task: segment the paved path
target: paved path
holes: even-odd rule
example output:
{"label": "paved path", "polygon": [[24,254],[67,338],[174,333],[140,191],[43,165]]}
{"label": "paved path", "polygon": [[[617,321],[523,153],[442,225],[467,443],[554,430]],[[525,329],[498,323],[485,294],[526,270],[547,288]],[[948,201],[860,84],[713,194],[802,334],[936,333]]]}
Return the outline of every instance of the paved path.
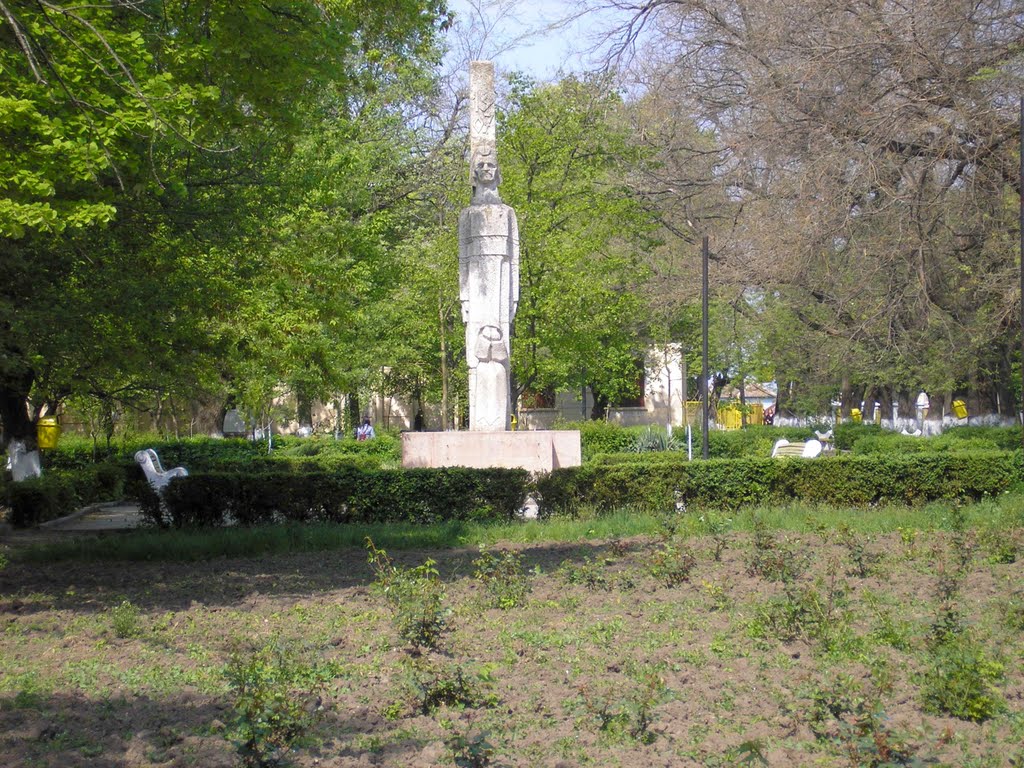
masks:
{"label": "paved path", "polygon": [[39,531],[64,532],[93,532],[131,530],[141,525],[142,521],[138,505],[131,502],[111,502],[109,503],[92,505],[62,518],[46,522],[39,526]]}

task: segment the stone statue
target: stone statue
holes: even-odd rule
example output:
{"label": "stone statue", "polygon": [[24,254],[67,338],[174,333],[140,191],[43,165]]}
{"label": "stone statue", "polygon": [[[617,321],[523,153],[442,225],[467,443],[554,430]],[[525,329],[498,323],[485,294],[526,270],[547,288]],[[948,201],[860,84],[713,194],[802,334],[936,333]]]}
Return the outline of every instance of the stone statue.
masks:
{"label": "stone statue", "polygon": [[459,270],[462,317],[466,325],[466,352],[469,371],[469,429],[480,431],[509,430],[511,410],[509,379],[510,363],[510,326],[516,312],[519,296],[519,247],[518,226],[514,210],[502,202],[498,192],[500,177],[493,135],[493,69],[490,62],[472,62],[471,69],[471,164],[473,194],[470,206],[462,211],[459,222]]}

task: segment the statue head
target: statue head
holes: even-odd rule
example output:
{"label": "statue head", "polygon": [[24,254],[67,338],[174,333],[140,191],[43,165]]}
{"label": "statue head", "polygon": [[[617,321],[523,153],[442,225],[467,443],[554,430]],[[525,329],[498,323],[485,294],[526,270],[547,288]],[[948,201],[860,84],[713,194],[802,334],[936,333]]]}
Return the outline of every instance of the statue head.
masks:
{"label": "statue head", "polygon": [[501,179],[496,152],[493,146],[484,145],[475,150],[471,158],[472,177],[473,187],[475,195],[485,190],[496,191]]}

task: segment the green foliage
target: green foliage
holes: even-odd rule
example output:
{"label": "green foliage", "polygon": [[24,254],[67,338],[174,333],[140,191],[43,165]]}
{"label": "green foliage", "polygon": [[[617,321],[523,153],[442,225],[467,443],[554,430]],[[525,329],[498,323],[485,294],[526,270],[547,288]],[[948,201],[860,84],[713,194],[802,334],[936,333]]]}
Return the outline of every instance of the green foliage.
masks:
{"label": "green foliage", "polygon": [[5,495],[4,504],[10,508],[10,523],[16,527],[29,527],[58,518],[73,511],[79,501],[73,483],[68,477],[53,473],[47,473],[40,477],[27,479],[17,483],[7,483],[3,488]]}
{"label": "green foliage", "polygon": [[989,719],[1005,709],[1005,702],[998,688],[1004,677],[1004,668],[1002,664],[992,659],[980,645],[966,635],[951,638],[935,647],[921,681],[921,696],[926,711],[938,714],[948,714],[961,719],[979,722]]}
{"label": "green foliage", "polygon": [[324,684],[293,652],[275,641],[253,651],[247,652],[236,649],[223,669],[223,674],[232,697],[235,714],[234,741],[244,766],[248,768],[268,768],[286,763],[296,742],[305,735],[318,718],[320,709],[320,691]]}
{"label": "green foliage", "polygon": [[1024,592],[1017,591],[1005,599],[1000,605],[1003,624],[1010,629],[1019,632],[1024,632]]}
{"label": "green foliage", "polygon": [[770,581],[780,581],[792,584],[801,574],[807,565],[807,555],[798,551],[795,543],[787,539],[780,539],[770,532],[760,517],[755,517],[753,521],[753,532],[751,552],[747,561],[747,571],[749,575],[762,577]]}
{"label": "green foliage", "polygon": [[806,460],[741,459],[687,462],[686,456],[674,453],[633,455],[624,460],[612,456],[575,468],[558,469],[537,481],[544,515],[589,504],[605,510],[625,506],[654,511],[672,509],[680,501],[693,508],[735,509],[744,506],[773,504],[792,500],[848,506],[863,506],[882,503],[912,504],[938,499],[974,499],[1001,494],[1017,481],[1020,474],[1020,454],[1005,453],[838,456]]}
{"label": "green foliage", "polygon": [[465,707],[476,708],[494,706],[498,701],[487,689],[486,680],[470,675],[463,667],[456,663],[440,662],[422,657],[413,660],[406,666],[407,680],[413,699],[415,710],[421,714],[431,714],[441,707]]}
{"label": "green foliage", "polygon": [[492,761],[495,751],[494,747],[487,739],[487,733],[478,733],[473,735],[454,732],[447,738],[445,743],[457,768],[484,768],[495,765]]}
{"label": "green foliage", "polygon": [[918,757],[917,753],[920,747],[911,743],[902,735],[888,727],[886,714],[878,707],[869,710],[863,707],[857,707],[852,722],[843,721],[839,722],[839,733],[836,740],[843,748],[850,760],[851,765],[860,768],[899,768],[903,766],[914,768],[937,763],[938,759]]}
{"label": "green foliage", "polygon": [[432,558],[413,568],[395,565],[384,550],[377,549],[371,540],[367,538],[368,560],[375,574],[375,586],[384,597],[390,609],[400,638],[417,648],[437,648],[443,633],[448,627],[448,611],[443,605],[446,591]]}
{"label": "green foliage", "polygon": [[512,520],[526,498],[529,476],[525,470],[448,468],[440,469],[362,470],[346,462],[335,466],[331,472],[304,466],[293,471],[272,470],[252,472],[196,472],[175,480],[165,489],[163,508],[150,501],[145,510],[155,524],[177,527],[220,526],[232,521],[246,526],[284,521],[310,522],[365,523],[404,521],[426,523],[450,520]]}
{"label": "green foliage", "polygon": [[684,447],[676,436],[670,437],[665,430],[658,427],[649,426],[636,436],[629,447],[630,452],[641,453],[656,451],[680,450]]}
{"label": "green foliage", "polygon": [[853,573],[860,578],[868,578],[881,557],[876,553],[868,550],[869,538],[858,535],[847,525],[842,525],[836,531],[838,542],[847,550],[853,569]]}
{"label": "green foliage", "polygon": [[593,560],[589,557],[585,557],[581,563],[575,563],[571,561],[565,561],[558,569],[559,575],[569,584],[584,586],[589,589],[607,591],[611,590],[613,586],[602,563]]}
{"label": "green foliage", "polygon": [[[177,404],[230,394],[259,411],[276,385],[356,389],[369,364],[363,356],[356,374],[336,362],[356,357],[352,333],[367,330],[354,322],[391,281],[389,251],[404,223],[393,209],[409,207],[411,138],[398,143],[371,114],[402,124],[410,103],[429,95],[438,32],[448,17],[439,0],[396,0],[382,15],[370,0],[339,3],[293,0],[279,6],[250,0],[226,4],[173,1],[162,3],[6,4],[0,63],[0,266],[5,277],[0,290],[0,385],[5,401],[55,405],[73,396],[96,403],[110,420],[123,407],[159,413]],[[31,422],[5,423],[5,435],[30,436]]]}
{"label": "green foliage", "polygon": [[816,640],[821,642],[826,649],[834,647],[841,637],[845,620],[841,610],[844,599],[842,591],[785,583],[782,596],[772,597],[758,608],[750,627],[752,636],[760,638],[772,637],[783,642],[790,642],[797,639]]}
{"label": "green foliage", "polygon": [[634,140],[622,100],[608,77],[569,77],[553,84],[539,84],[513,77],[506,109],[498,113],[498,154],[501,164],[503,198],[515,209],[521,223],[520,298],[516,319],[516,350],[512,358],[514,381],[531,388],[591,386],[608,398],[636,393],[636,361],[644,352],[639,331],[643,313],[638,289],[647,274],[638,256],[652,246],[655,218],[622,181],[629,163],[644,163],[643,151]]}
{"label": "green foliage", "polygon": [[650,555],[648,566],[651,575],[662,584],[669,587],[675,587],[689,581],[692,572],[697,563],[697,559],[690,549],[673,539],[663,541]]}
{"label": "green foliage", "polygon": [[631,677],[613,684],[580,687],[576,704],[595,722],[602,736],[612,742],[620,742],[631,739],[642,744],[651,744],[656,736],[650,729],[654,718],[654,710],[669,698],[670,693],[659,673],[654,668],[642,668]]}
{"label": "green foliage", "polygon": [[481,546],[479,556],[473,561],[474,577],[482,582],[493,605],[504,610],[522,606],[530,589],[530,583],[522,564],[522,553],[509,549],[494,551]]}
{"label": "green foliage", "polygon": [[637,428],[626,428],[604,420],[592,420],[583,422],[559,423],[558,428],[576,429],[580,432],[581,440],[582,457],[585,462],[600,454],[625,452],[643,429]]}
{"label": "green foliage", "polygon": [[113,629],[116,636],[123,639],[136,636],[141,633],[139,609],[126,599],[109,610]]}

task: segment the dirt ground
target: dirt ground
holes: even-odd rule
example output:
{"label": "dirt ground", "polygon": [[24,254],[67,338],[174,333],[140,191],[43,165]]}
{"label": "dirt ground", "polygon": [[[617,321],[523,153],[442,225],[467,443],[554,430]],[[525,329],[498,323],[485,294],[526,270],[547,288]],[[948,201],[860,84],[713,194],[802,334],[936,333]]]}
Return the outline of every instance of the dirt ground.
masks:
{"label": "dirt ground", "polygon": [[[747,535],[668,542],[652,538],[519,548],[531,588],[523,604],[505,611],[492,605],[482,582],[473,577],[476,550],[393,553],[396,563],[412,567],[434,558],[445,589],[446,629],[436,649],[417,651],[401,641],[363,550],[183,564],[151,563],[26,565],[15,560],[0,572],[0,766],[117,766],[232,766],[240,763],[235,699],[223,673],[229,658],[275,643],[313,670],[291,693],[316,720],[287,757],[297,766],[453,766],[460,737],[463,765],[546,766],[827,766],[909,764],[912,756],[951,766],[1011,766],[1024,758],[1024,642],[1020,626],[1024,564],[996,557],[974,536],[959,540],[947,533],[861,537],[855,542],[825,533],[776,537],[760,550]],[[924,694],[943,616],[997,668],[993,689],[1000,704],[992,716],[978,723],[929,710]],[[423,681],[432,675],[474,692],[470,705],[445,700],[425,713]],[[759,553],[776,565],[793,564],[788,583],[756,572]],[[680,563],[692,565],[685,580],[670,586],[666,567]],[[475,740],[482,737],[494,748],[489,757]]]}

